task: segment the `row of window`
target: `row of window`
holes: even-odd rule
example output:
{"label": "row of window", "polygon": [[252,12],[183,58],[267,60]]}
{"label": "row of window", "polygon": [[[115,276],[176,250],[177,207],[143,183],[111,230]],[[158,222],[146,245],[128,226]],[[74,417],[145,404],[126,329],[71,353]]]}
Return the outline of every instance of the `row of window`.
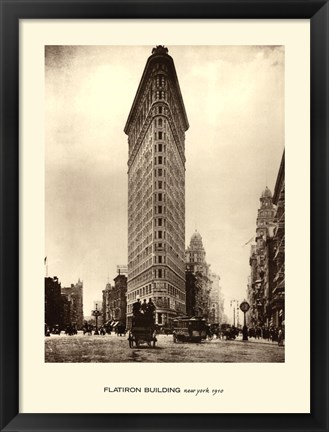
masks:
{"label": "row of window", "polygon": [[157,181],[155,181],[154,184],[154,188],[157,189],[161,189],[165,186],[165,182],[164,182],[161,180]]}
{"label": "row of window", "polygon": [[159,87],[163,87],[165,84],[165,76],[161,74],[160,74],[156,76],[156,86]]}
{"label": "row of window", "polygon": [[154,124],[157,128],[158,127],[164,127],[166,123],[165,120],[166,119],[162,119],[161,117],[159,118],[158,119],[156,118],[155,117]]}
{"label": "row of window", "polygon": [[159,100],[165,100],[166,98],[166,92],[164,91],[156,91],[156,99]]}
{"label": "row of window", "polygon": [[155,140],[166,140],[166,133],[161,131],[157,131],[159,132],[154,132],[154,136]]}
{"label": "row of window", "polygon": [[154,176],[157,177],[165,177],[166,175],[165,169],[161,168],[155,168],[154,171]]}
{"label": "row of window", "polygon": [[129,302],[130,301],[134,300],[137,298],[147,295],[151,294],[152,290],[151,284],[150,284],[146,286],[145,286],[134,291],[135,292],[128,293],[127,297]]}
{"label": "row of window", "polygon": [[[148,283],[153,277],[153,274],[152,269],[148,269],[150,270],[145,271],[141,274],[138,274],[138,272],[133,272],[133,274],[129,274],[128,284],[129,288],[129,290],[132,290],[133,288],[138,286],[144,284]],[[137,277],[133,280],[130,280],[135,277],[135,276]]]}
{"label": "row of window", "polygon": [[160,156],[158,156],[154,158],[154,163],[155,165],[159,164],[157,165],[165,164],[166,162],[166,157]]}
{"label": "row of window", "polygon": [[158,143],[160,144],[157,145],[156,143],[154,147],[156,153],[157,152],[165,152],[165,144]]}

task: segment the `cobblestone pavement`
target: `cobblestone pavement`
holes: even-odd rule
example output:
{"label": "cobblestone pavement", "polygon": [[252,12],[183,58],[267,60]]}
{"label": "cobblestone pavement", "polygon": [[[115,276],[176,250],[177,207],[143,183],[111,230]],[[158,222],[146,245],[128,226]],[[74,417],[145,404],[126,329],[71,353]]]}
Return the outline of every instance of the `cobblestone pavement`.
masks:
{"label": "cobblestone pavement", "polygon": [[236,340],[229,341],[216,339],[204,341],[200,344],[192,343],[173,343],[172,335],[157,335],[158,340],[155,349],[145,346],[130,348],[126,335],[121,337],[115,335],[95,336],[83,336],[80,332],[77,336],[53,335],[45,338],[45,362],[69,362],[73,363],[90,362],[181,362],[254,362],[284,362],[284,347],[280,347],[275,343],[268,343],[256,342],[252,339],[248,341]]}

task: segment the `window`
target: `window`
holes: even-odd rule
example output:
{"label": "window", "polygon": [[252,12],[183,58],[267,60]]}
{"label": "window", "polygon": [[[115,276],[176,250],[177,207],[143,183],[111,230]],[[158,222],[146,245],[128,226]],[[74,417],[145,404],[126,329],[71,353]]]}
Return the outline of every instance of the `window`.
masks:
{"label": "window", "polygon": [[158,263],[162,263],[162,256],[158,256]]}
{"label": "window", "polygon": [[162,211],[162,206],[158,206],[158,213],[160,213],[161,215]]}
{"label": "window", "polygon": [[163,132],[158,132],[158,139],[162,139],[162,135],[163,137],[162,133]]}
{"label": "window", "polygon": [[161,152],[162,152],[162,144],[159,144],[158,147],[158,151]]}
{"label": "window", "polygon": [[162,106],[160,106],[158,110],[159,114],[162,114]]}
{"label": "window", "polygon": [[158,164],[162,164],[163,163],[162,156],[159,156],[158,159]]}
{"label": "window", "polygon": [[162,181],[158,181],[158,188],[161,189],[162,189]]}
{"label": "window", "polygon": [[162,239],[162,231],[158,231],[158,238],[161,239]]}
{"label": "window", "polygon": [[165,82],[165,76],[161,74],[159,74],[158,76],[157,74],[156,81],[156,85],[159,86],[164,86]]}
{"label": "window", "polygon": [[162,218],[159,218],[158,221],[158,226],[162,226]]}
{"label": "window", "polygon": [[161,127],[162,127],[163,123],[162,119],[160,117],[158,121],[158,126]]}
{"label": "window", "polygon": [[158,196],[158,200],[161,201],[162,201],[162,193],[159,193]]}
{"label": "window", "polygon": [[159,269],[158,272],[158,278],[162,278],[162,269]]}
{"label": "window", "polygon": [[162,176],[162,170],[160,167],[158,170],[158,176]]}

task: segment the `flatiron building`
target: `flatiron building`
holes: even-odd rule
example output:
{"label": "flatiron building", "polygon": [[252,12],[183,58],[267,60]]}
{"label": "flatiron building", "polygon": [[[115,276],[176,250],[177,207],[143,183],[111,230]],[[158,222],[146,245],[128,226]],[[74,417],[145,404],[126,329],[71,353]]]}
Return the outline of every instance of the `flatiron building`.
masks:
{"label": "flatiron building", "polygon": [[131,325],[132,305],[138,298],[142,300],[152,298],[156,308],[156,323],[161,326],[168,325],[174,317],[186,313],[185,272],[185,133],[189,126],[173,60],[164,46],[156,46],[147,61],[124,130],[128,137],[129,154],[128,159],[128,272],[127,295],[127,326]]}

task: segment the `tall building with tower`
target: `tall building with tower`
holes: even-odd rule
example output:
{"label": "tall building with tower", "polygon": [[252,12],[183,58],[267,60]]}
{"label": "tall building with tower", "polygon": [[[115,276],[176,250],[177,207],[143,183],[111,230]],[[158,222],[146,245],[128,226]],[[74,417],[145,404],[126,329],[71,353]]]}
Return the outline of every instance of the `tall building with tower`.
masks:
{"label": "tall building with tower", "polygon": [[211,315],[211,310],[212,306],[211,301],[210,294],[213,282],[211,278],[210,266],[206,261],[206,253],[203,245],[202,238],[199,232],[195,231],[191,237],[190,244],[186,250],[185,254],[186,266],[186,309],[187,315],[192,316],[203,317],[209,319]]}
{"label": "tall building with tower", "polygon": [[251,246],[251,252],[249,262],[251,269],[251,273],[248,285],[248,299],[250,303],[249,325],[254,326],[262,326],[266,324],[266,287],[268,271],[268,265],[271,259],[270,241],[274,225],[275,208],[273,202],[272,193],[267,186],[260,197],[260,204],[256,221],[256,236],[255,238],[256,244]]}
{"label": "tall building with tower", "polygon": [[129,152],[128,163],[128,271],[127,294],[127,325],[131,326],[132,306],[137,298],[144,299],[152,298],[156,308],[156,324],[165,325],[178,314],[185,313],[185,198],[185,133],[189,127],[188,121],[173,60],[164,46],[156,46],[148,59],[124,130],[128,137]]}

